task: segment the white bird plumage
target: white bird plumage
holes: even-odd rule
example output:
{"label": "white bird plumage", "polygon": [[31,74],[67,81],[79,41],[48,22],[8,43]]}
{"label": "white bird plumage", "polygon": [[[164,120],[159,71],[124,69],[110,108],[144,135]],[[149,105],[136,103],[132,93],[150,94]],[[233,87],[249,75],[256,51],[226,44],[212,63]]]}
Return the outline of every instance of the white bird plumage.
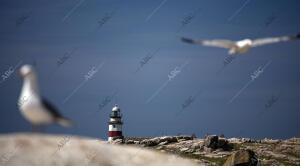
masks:
{"label": "white bird plumage", "polygon": [[54,123],[59,124],[63,126],[71,126],[72,122],[69,120],[65,118],[57,111],[55,107],[51,105],[48,101],[40,97],[38,86],[37,77],[36,73],[34,69],[31,65],[23,65],[20,69],[18,74],[19,76],[24,78],[24,82],[23,85],[19,99],[18,104],[19,109],[21,113],[28,121],[32,123],[33,127],[38,124],[43,125],[51,123]]}
{"label": "white bird plumage", "polygon": [[241,54],[246,53],[249,49],[251,47],[255,47],[267,44],[269,44],[284,41],[295,40],[293,39],[298,39],[300,38],[300,34],[294,34],[296,35],[291,35],[279,37],[274,37],[258,39],[254,40],[246,39],[238,41],[220,40],[195,40],[187,38],[181,38],[182,41],[188,43],[195,44],[199,44],[207,46],[211,46],[218,47],[227,48],[229,49],[228,54]]}

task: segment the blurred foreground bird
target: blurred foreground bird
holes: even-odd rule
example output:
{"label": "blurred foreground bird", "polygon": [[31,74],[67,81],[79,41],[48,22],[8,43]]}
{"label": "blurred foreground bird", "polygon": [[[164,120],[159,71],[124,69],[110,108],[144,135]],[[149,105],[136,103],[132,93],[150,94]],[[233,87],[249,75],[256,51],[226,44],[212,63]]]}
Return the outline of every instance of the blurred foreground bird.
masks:
{"label": "blurred foreground bird", "polygon": [[44,126],[45,124],[54,123],[64,126],[69,127],[67,126],[72,126],[72,122],[69,120],[63,117],[57,110],[57,109],[46,100],[45,99],[40,97],[39,92],[36,72],[35,72],[34,68],[30,65],[23,65],[20,69],[18,73],[20,77],[24,78],[23,86],[21,92],[18,103],[18,106],[20,110],[22,115],[32,124],[32,132],[36,131],[35,130],[36,125],[41,125],[41,130],[43,131],[44,130]]}
{"label": "blurred foreground bird", "polygon": [[269,44],[284,41],[295,40],[293,39],[298,39],[300,38],[300,34],[294,34],[296,35],[291,35],[279,37],[274,37],[258,39],[253,40],[247,39],[242,40],[238,41],[220,40],[195,40],[187,38],[181,38],[182,41],[188,43],[205,45],[206,46],[212,46],[226,48],[230,49],[228,52],[228,54],[242,54],[247,52],[250,47],[255,47],[267,44]]}

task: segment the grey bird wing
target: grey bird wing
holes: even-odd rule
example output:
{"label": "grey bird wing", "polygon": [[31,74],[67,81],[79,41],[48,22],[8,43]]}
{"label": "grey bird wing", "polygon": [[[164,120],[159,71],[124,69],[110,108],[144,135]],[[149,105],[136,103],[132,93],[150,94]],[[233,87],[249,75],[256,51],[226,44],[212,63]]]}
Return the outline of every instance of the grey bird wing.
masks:
{"label": "grey bird wing", "polygon": [[233,42],[228,40],[195,40],[187,38],[182,37],[181,40],[184,42],[194,44],[199,44],[207,46],[212,46],[226,48],[233,48],[238,46]]}
{"label": "grey bird wing", "polygon": [[254,47],[260,46],[262,45],[275,43],[283,41],[287,41],[291,40],[298,39],[300,38],[300,34],[293,34],[295,35],[290,35],[278,37],[274,37],[259,39],[253,40],[253,42],[251,46]]}
{"label": "grey bird wing", "polygon": [[62,116],[56,108],[55,106],[54,106],[48,101],[44,98],[42,98],[42,103],[43,105],[47,110],[54,118],[55,122],[61,125],[66,126],[72,126],[72,122],[66,118]]}
{"label": "grey bird wing", "polygon": [[43,106],[48,110],[46,111],[49,111],[54,118],[63,118],[63,117],[53,105],[48,101],[44,98],[42,98],[42,102]]}

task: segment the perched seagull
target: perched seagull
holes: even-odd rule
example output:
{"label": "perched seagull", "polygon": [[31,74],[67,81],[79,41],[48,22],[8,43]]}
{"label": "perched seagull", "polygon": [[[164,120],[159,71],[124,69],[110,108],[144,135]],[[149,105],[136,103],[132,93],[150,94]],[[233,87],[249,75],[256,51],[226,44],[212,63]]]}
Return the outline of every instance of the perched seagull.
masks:
{"label": "perched seagull", "polygon": [[207,46],[212,46],[226,48],[230,49],[228,52],[228,54],[242,54],[247,52],[250,47],[255,47],[267,44],[269,44],[284,41],[295,40],[293,39],[298,39],[300,38],[300,34],[294,34],[296,35],[291,35],[279,37],[274,37],[258,39],[254,40],[246,39],[238,41],[220,40],[195,40],[186,38],[182,38],[180,39],[184,42],[195,44],[201,44]]}
{"label": "perched seagull", "polygon": [[24,78],[24,81],[21,93],[19,98],[18,105],[19,108],[22,114],[25,118],[26,119],[32,123],[32,131],[36,131],[35,130],[36,125],[41,125],[41,129],[43,130],[44,129],[44,125],[50,123],[55,123],[64,126],[72,126],[72,122],[69,120],[63,117],[57,110],[57,109],[46,100],[40,97],[39,92],[36,72],[35,72],[34,68],[30,65],[23,65],[20,69],[18,73],[19,76]]}

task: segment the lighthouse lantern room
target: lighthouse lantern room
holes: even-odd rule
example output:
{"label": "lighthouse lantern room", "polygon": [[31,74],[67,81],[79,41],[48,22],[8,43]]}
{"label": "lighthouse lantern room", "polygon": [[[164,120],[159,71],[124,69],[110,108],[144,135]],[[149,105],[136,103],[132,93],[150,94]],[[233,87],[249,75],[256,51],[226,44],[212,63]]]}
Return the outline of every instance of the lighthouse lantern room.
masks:
{"label": "lighthouse lantern room", "polygon": [[119,105],[115,105],[112,109],[112,113],[110,114],[109,129],[109,134],[108,141],[111,141],[118,138],[123,138],[122,133],[122,124],[123,124],[121,120],[121,116],[120,109],[118,106]]}

